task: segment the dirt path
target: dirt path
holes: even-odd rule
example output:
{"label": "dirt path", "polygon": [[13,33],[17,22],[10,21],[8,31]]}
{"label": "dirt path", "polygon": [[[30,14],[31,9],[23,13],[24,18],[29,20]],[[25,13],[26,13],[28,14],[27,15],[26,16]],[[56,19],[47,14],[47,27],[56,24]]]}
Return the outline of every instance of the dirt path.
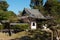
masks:
{"label": "dirt path", "polygon": [[0,40],[8,40],[12,39],[19,38],[23,36],[26,36],[27,34],[27,32],[23,31],[24,32],[15,33],[17,34],[12,34],[12,36],[9,36],[8,33],[1,33],[0,31]]}
{"label": "dirt path", "polygon": [[0,31],[0,40],[9,40],[10,36],[9,38],[8,34],[2,33]]}

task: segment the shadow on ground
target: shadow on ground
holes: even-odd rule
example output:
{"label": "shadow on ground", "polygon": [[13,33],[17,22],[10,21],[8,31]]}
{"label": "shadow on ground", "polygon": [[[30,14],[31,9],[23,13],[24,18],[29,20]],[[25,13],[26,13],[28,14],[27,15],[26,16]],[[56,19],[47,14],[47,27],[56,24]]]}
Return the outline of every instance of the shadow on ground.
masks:
{"label": "shadow on ground", "polygon": [[28,36],[22,36],[24,37],[13,39],[10,40],[32,40],[32,38]]}

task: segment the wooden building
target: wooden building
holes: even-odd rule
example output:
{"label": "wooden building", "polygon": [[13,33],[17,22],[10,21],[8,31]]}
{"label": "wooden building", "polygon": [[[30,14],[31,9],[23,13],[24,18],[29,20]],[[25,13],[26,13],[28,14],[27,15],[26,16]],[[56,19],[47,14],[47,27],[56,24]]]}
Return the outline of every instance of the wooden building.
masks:
{"label": "wooden building", "polygon": [[24,8],[23,12],[21,17],[18,18],[20,19],[24,22],[26,23],[30,23],[30,27],[31,29],[35,29],[39,27],[38,26],[37,23],[40,22],[51,19],[52,18],[44,17],[42,13],[39,13],[41,12],[37,9],[30,9]]}

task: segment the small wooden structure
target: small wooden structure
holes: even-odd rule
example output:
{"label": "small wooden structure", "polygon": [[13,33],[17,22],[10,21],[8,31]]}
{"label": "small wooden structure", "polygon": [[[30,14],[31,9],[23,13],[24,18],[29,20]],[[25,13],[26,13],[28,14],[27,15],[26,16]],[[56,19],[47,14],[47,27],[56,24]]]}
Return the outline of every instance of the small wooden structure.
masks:
{"label": "small wooden structure", "polygon": [[44,17],[42,13],[40,13],[38,9],[30,9],[24,8],[23,12],[21,17],[18,18],[27,23],[30,23],[30,27],[33,31],[33,29],[37,29],[38,27],[37,23],[40,22],[41,22],[45,20],[49,19],[51,18]]}

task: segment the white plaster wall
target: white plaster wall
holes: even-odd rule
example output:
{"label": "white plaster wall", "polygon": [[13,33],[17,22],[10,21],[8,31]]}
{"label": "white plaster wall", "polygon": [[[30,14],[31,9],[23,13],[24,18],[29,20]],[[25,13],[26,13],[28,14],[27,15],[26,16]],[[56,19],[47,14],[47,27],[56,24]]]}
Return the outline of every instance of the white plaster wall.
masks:
{"label": "white plaster wall", "polygon": [[[37,26],[36,22],[35,22],[31,22],[31,29],[33,30],[37,28]],[[36,25],[34,26],[33,27],[33,23]]]}

